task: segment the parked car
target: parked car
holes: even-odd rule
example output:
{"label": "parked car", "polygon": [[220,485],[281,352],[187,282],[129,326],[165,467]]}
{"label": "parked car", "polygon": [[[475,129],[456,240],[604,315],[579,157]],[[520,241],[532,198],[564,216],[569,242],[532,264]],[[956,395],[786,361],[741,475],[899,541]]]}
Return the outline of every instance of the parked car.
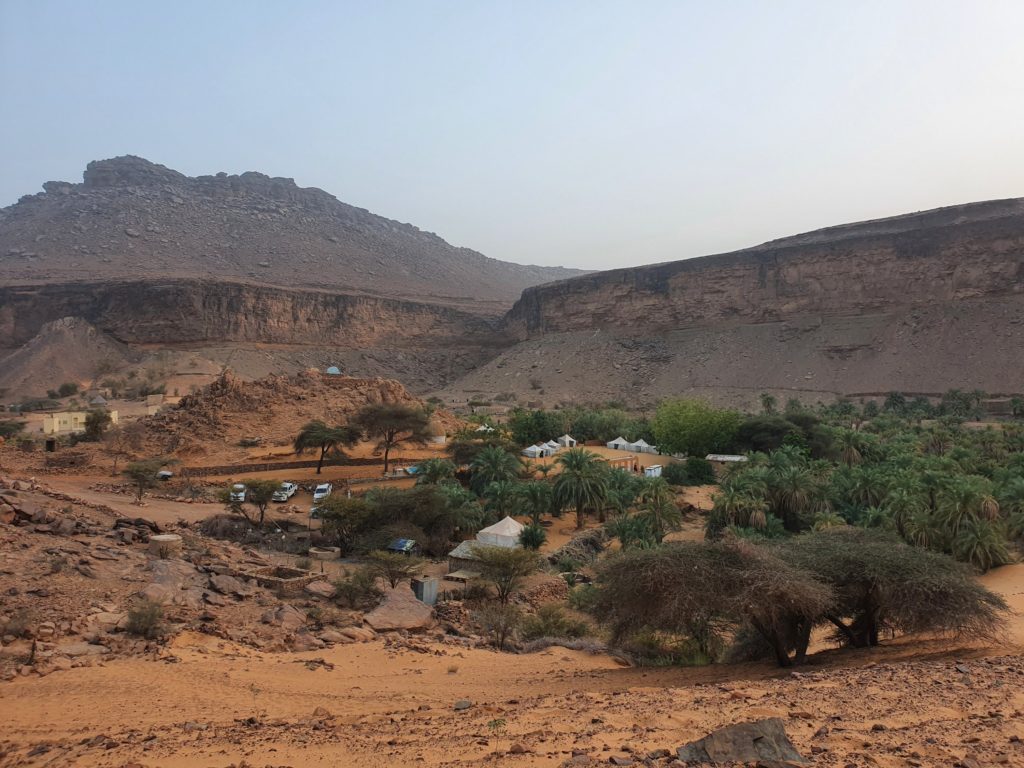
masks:
{"label": "parked car", "polygon": [[165,481],[170,480],[173,476],[173,472],[168,470],[162,470],[157,472],[156,476],[158,480]]}
{"label": "parked car", "polygon": [[332,484],[328,483],[324,483],[316,486],[313,495],[313,501],[315,502],[320,501],[330,496],[333,490]]}
{"label": "parked car", "polygon": [[272,498],[276,502],[286,502],[297,492],[298,488],[297,484],[288,481],[282,483],[279,489],[275,491]]}
{"label": "parked car", "polygon": [[231,486],[230,501],[235,502],[244,502],[246,499],[247,490],[245,484],[237,483]]}

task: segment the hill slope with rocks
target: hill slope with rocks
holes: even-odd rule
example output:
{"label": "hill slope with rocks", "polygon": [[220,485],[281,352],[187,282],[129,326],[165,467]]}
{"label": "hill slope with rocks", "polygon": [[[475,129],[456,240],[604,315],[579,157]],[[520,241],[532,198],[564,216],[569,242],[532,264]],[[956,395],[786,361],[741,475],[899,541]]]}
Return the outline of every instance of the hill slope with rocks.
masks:
{"label": "hill slope with rocks", "polygon": [[1024,198],[971,204],[820,230],[728,254],[593,274],[527,289],[505,319],[504,330],[521,342],[443,391],[450,396],[514,394],[520,399],[552,401],[621,399],[639,406],[669,395],[698,394],[729,403],[753,405],[763,390],[811,400],[894,391],[935,393],[954,388],[1002,393],[1024,389],[1024,215]]}

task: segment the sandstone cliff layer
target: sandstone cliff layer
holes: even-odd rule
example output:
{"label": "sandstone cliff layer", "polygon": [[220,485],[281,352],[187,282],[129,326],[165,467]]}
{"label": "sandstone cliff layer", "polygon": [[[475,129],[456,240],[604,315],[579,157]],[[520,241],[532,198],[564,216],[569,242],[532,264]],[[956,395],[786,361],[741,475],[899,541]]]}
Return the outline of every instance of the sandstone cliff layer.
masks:
{"label": "sandstone cliff layer", "polygon": [[1024,293],[1024,198],[972,204],[821,230],[727,254],[593,274],[527,289],[505,319],[507,329],[521,339],[552,333],[600,329],[637,330],[645,333],[727,322],[758,323],[777,322],[806,315],[861,315],[970,299],[1014,295]]}
{"label": "sandstone cliff layer", "polygon": [[26,343],[47,323],[65,317],[80,317],[121,342],[132,344],[193,344],[211,342],[257,342],[270,344],[371,346],[414,344],[446,345],[455,341],[488,340],[493,336],[493,319],[441,304],[424,303],[355,294],[296,290],[240,283],[181,279],[160,281],[80,282],[25,286],[0,286],[0,336],[10,348]]}

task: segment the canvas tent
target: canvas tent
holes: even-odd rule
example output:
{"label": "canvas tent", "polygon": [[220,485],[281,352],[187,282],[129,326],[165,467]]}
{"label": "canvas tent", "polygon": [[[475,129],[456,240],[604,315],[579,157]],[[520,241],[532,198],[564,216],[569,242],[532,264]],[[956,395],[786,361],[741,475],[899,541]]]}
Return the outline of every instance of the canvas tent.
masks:
{"label": "canvas tent", "polygon": [[653,454],[658,453],[657,447],[651,445],[641,438],[640,438],[628,448],[639,453],[648,453]]}
{"label": "canvas tent", "polygon": [[487,546],[496,546],[510,548],[518,547],[520,534],[525,526],[510,517],[506,516],[503,520],[478,532],[476,538],[478,543]]}
{"label": "canvas tent", "polygon": [[566,434],[558,438],[557,443],[563,447],[569,448],[573,448],[577,446],[577,441],[569,435]]}
{"label": "canvas tent", "polygon": [[553,440],[550,440],[544,445],[548,448],[555,452],[561,449],[561,445]]}
{"label": "canvas tent", "polygon": [[621,436],[611,441],[606,444],[608,448],[619,450],[631,450],[631,444]]}
{"label": "canvas tent", "polygon": [[539,447],[535,445],[531,445],[521,451],[522,455],[523,455],[529,458],[539,458],[545,455],[544,450]]}

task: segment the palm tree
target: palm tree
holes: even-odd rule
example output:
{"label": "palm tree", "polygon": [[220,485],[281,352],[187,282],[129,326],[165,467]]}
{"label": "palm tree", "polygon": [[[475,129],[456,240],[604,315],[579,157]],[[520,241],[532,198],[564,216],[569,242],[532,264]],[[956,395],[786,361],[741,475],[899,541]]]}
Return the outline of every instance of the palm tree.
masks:
{"label": "palm tree", "polygon": [[582,448],[571,448],[555,460],[562,469],[554,483],[555,500],[564,508],[574,508],[576,516],[576,528],[582,528],[587,511],[600,509],[607,498],[607,483],[606,472],[597,455]]}
{"label": "palm tree", "polygon": [[610,537],[618,538],[622,549],[647,549],[656,544],[655,536],[651,529],[647,520],[638,516],[624,515],[615,518],[605,525],[606,532]]}
{"label": "palm tree", "polygon": [[675,500],[675,495],[663,478],[653,478],[645,482],[641,497],[639,518],[646,521],[657,543],[661,544],[666,533],[671,530],[678,530],[682,519],[682,514]]}
{"label": "palm tree", "polygon": [[516,503],[519,498],[519,483],[507,480],[493,481],[484,489],[483,497],[486,501],[486,507],[500,518],[511,515],[515,512]]}
{"label": "palm tree", "polygon": [[938,509],[941,520],[954,538],[965,524],[980,520],[991,521],[999,516],[999,505],[991,493],[989,482],[985,478],[970,476],[962,476],[954,479],[945,490],[939,500]]}
{"label": "palm tree", "polygon": [[417,484],[428,485],[439,485],[453,480],[455,475],[456,469],[454,463],[446,459],[436,458],[432,458],[424,461],[418,465],[416,479]]}
{"label": "palm tree", "polygon": [[300,454],[312,449],[319,449],[320,453],[317,465],[316,473],[320,474],[324,460],[328,452],[340,454],[340,446],[353,447],[362,436],[362,432],[358,427],[346,425],[340,425],[332,427],[319,420],[315,420],[305,424],[293,442],[295,452]]}
{"label": "palm tree", "polygon": [[1010,562],[1011,558],[1004,539],[999,530],[989,521],[976,519],[967,522],[958,532],[953,541],[953,553],[956,559],[970,563],[984,573],[994,567]]}
{"label": "palm tree", "polygon": [[763,530],[767,523],[768,502],[765,498],[754,496],[742,490],[735,488],[725,488],[713,497],[714,505],[714,511],[725,516],[729,523],[741,527],[749,527]]}
{"label": "palm tree", "polygon": [[533,525],[539,525],[542,516],[552,511],[553,491],[550,483],[539,481],[520,484],[518,488],[519,502],[525,513],[529,515]]}
{"label": "palm tree", "polygon": [[863,452],[865,444],[865,440],[863,434],[850,429],[842,429],[835,436],[835,447],[842,461],[849,467],[859,464],[863,459]]}
{"label": "palm tree", "polygon": [[473,489],[478,495],[482,495],[485,488],[492,482],[511,481],[517,479],[521,464],[518,458],[498,446],[488,446],[482,450],[470,464],[471,475],[470,484]]}
{"label": "palm tree", "polygon": [[781,518],[787,530],[796,532],[808,526],[816,512],[822,511],[824,506],[821,487],[814,476],[804,467],[791,465],[787,465],[774,472],[771,479],[772,512]]}
{"label": "palm tree", "polygon": [[644,480],[627,471],[620,469],[616,469],[609,472],[607,476],[607,494],[606,503],[609,509],[616,515],[624,515],[635,503],[643,485]]}

